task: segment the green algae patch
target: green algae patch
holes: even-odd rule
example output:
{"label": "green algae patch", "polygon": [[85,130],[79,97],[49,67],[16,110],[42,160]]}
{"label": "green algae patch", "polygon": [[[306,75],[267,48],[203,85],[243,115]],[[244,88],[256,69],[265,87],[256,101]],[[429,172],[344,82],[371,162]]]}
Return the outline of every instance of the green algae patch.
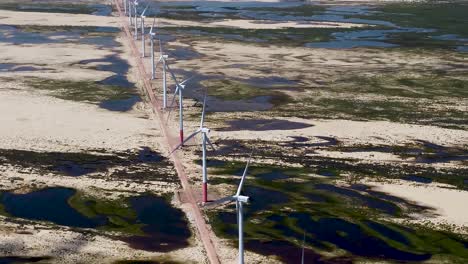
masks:
{"label": "green algae patch", "polygon": [[120,100],[129,99],[135,96],[137,93],[129,89],[122,89],[122,87],[101,84],[91,81],[81,81],[59,80],[30,77],[24,80],[27,85],[33,88],[45,91],[51,96],[62,99],[67,100],[97,104],[103,101],[110,100]]}
{"label": "green algae patch", "polygon": [[144,235],[144,232],[140,229],[145,225],[141,224],[136,224],[136,213],[130,206],[126,199],[109,200],[97,199],[94,197],[84,195],[83,193],[77,192],[68,200],[68,204],[82,214],[90,218],[106,215],[108,221],[107,225],[99,228],[108,231],[115,231],[135,235]]}
{"label": "green algae patch", "polygon": [[0,9],[13,11],[30,12],[35,12],[58,13],[83,14],[92,14],[101,10],[105,6],[77,4],[57,3],[36,3],[32,2],[28,3],[16,3],[10,2],[12,3],[0,3]]}
{"label": "green algae patch", "polygon": [[252,85],[232,80],[208,80],[206,81],[202,81],[201,84],[208,89],[208,94],[226,101],[231,101],[246,100],[253,99],[257,97],[271,97],[269,102],[275,105],[283,104],[289,101],[289,96],[279,91],[278,92],[279,87],[271,88],[265,88]]}

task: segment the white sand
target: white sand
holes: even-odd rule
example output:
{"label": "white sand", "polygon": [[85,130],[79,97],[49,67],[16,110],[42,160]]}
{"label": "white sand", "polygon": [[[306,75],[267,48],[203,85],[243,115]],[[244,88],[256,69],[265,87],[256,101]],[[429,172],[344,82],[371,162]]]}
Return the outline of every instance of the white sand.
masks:
{"label": "white sand", "polygon": [[468,212],[466,203],[468,200],[468,191],[449,188],[445,185],[437,184],[429,184],[409,183],[406,181],[396,181],[380,183],[374,182],[366,182],[364,183],[375,187],[375,189],[381,191],[416,202],[418,204],[427,206],[435,209],[435,215],[427,216],[427,218],[419,219],[421,222],[428,220],[433,223],[440,224],[454,224],[459,227],[464,227],[468,228]]}
{"label": "white sand", "polygon": [[60,26],[64,25],[73,26],[98,26],[119,27],[119,18],[110,16],[100,16],[80,14],[55,13],[35,12],[18,12],[14,11],[0,10],[0,24],[11,25],[37,25]]}

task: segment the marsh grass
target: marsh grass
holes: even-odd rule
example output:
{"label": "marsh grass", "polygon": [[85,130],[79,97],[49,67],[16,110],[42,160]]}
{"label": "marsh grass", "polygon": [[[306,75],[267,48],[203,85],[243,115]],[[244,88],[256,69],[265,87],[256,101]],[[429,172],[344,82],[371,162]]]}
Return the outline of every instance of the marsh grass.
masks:
{"label": "marsh grass", "polygon": [[[331,33],[340,32],[347,32],[359,30],[363,30],[366,28],[352,29],[316,28],[292,28],[270,29],[247,29],[220,27],[165,27],[164,30],[171,34],[189,35],[196,34],[206,37],[231,41],[256,43],[259,45],[271,45],[302,46],[307,43],[316,42],[326,42],[334,39]],[[378,29],[375,27],[369,27],[369,29]]]}
{"label": "marsh grass", "polygon": [[222,80],[212,80],[202,81],[201,83],[204,87],[208,89],[210,95],[221,99],[227,101],[250,100],[256,97],[267,96],[271,96],[270,102],[274,105],[278,105],[286,103],[290,100],[289,96],[288,96],[280,91],[281,87],[269,88],[264,88],[236,81],[224,79]]}
{"label": "marsh grass", "polygon": [[45,91],[51,96],[62,99],[67,100],[97,104],[107,100],[118,100],[129,99],[138,95],[136,91],[131,89],[124,89],[118,86],[105,85],[90,81],[82,81],[60,80],[48,79],[33,77],[29,77],[24,80],[25,84],[33,88]]}
{"label": "marsh grass", "polygon": [[[411,2],[389,3],[376,8],[375,11],[381,11],[379,12],[373,12],[367,15],[363,15],[362,18],[389,21],[399,26],[437,29],[437,34],[457,34],[461,36],[468,37],[468,29],[466,26],[468,22],[468,16],[465,15],[468,13],[468,2],[464,1],[425,1],[421,2]],[[352,17],[356,17],[354,14]]]}

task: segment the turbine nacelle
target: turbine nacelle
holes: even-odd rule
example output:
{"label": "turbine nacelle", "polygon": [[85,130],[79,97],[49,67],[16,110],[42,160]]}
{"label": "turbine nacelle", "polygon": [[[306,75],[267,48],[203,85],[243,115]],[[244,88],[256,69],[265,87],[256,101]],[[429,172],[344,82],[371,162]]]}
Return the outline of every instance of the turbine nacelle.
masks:
{"label": "turbine nacelle", "polygon": [[202,133],[207,133],[205,134],[210,133],[210,129],[204,127],[200,129],[201,134]]}
{"label": "turbine nacelle", "polygon": [[233,196],[233,200],[234,198],[235,200],[236,201],[244,203],[248,203],[249,199],[249,197],[248,196],[236,195],[238,196]]}

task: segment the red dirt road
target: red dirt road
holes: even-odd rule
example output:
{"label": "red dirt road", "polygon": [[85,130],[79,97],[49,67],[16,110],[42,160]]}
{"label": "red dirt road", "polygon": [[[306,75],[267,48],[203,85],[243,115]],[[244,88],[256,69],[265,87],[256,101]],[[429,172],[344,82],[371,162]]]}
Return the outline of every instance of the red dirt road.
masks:
{"label": "red dirt road", "polygon": [[[114,0],[114,3],[122,20],[122,27],[129,43],[136,62],[139,74],[143,82],[144,89],[148,98],[153,111],[159,121],[162,134],[166,140],[168,150],[171,151],[179,142],[178,135],[174,136],[171,136],[165,123],[161,110],[161,105],[154,95],[152,84],[149,80],[148,75],[145,69],[144,64],[129,29],[128,20],[123,13],[120,5],[122,1]],[[213,264],[219,264],[220,262],[213,242],[211,238],[211,232],[208,228],[200,208],[197,203],[194,193],[190,185],[182,163],[176,152],[174,152],[171,156],[186,197],[187,202],[190,204],[197,229],[199,233],[202,242],[206,251],[209,262]]]}

